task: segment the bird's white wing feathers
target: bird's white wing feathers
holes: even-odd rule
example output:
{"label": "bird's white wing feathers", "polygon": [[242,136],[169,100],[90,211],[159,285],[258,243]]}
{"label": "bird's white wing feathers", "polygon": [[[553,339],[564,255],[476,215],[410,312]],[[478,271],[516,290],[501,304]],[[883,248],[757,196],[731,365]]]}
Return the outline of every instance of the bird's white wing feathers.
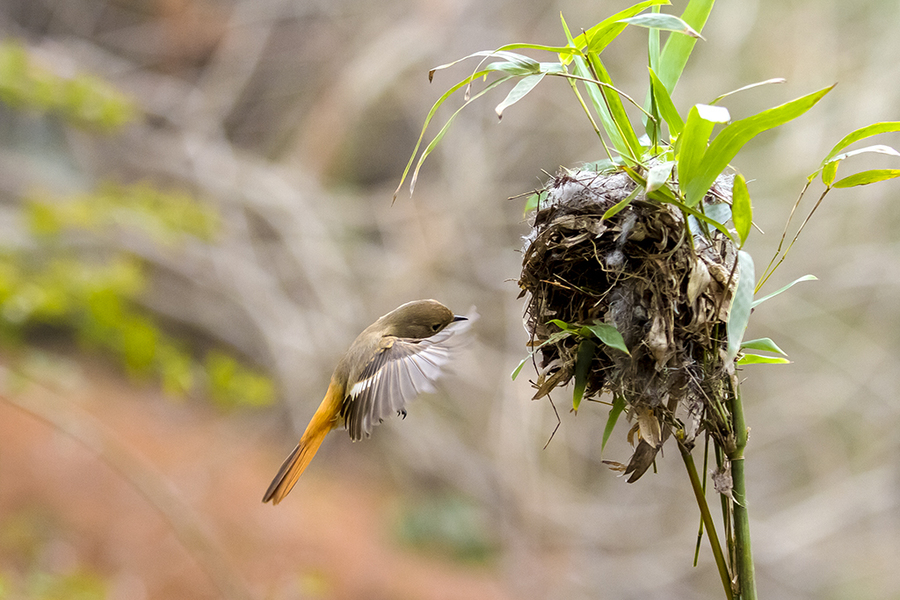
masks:
{"label": "bird's white wing feathers", "polygon": [[441,376],[443,367],[448,363],[455,350],[466,342],[466,333],[477,316],[473,313],[469,320],[453,322],[433,336],[423,339],[388,338],[385,345],[367,365],[345,399],[342,414],[351,438],[355,441],[370,436],[372,427],[394,413],[406,417],[406,405],[421,392],[435,392],[433,382]]}

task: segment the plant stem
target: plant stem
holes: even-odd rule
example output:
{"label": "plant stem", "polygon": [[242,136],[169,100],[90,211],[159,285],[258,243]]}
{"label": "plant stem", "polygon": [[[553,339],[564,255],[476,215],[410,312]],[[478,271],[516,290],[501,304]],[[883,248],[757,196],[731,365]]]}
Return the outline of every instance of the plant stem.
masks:
{"label": "plant stem", "polygon": [[745,421],[741,399],[739,386],[734,383],[732,399],[732,414],[734,422],[735,448],[733,452],[729,453],[733,483],[733,503],[736,568],[741,600],[757,600],[755,581],[754,566],[752,557],[747,499],[746,497],[744,451],[748,441],[748,429]]}
{"label": "plant stem", "polygon": [[701,514],[701,517],[706,529],[710,544],[728,600],[734,600],[731,584],[731,579],[728,567],[706,499],[692,456],[679,438],[678,443]]}

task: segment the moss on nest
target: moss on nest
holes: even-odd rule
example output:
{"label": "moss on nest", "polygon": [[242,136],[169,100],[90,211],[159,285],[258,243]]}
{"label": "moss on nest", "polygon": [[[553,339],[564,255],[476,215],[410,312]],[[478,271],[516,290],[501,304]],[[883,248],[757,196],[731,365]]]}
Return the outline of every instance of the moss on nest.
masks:
{"label": "moss on nest", "polygon": [[[535,399],[540,398],[575,378],[587,399],[607,392],[624,402],[626,413],[633,426],[628,436],[637,446],[628,464],[609,463],[635,481],[649,468],[666,438],[676,430],[689,446],[700,431],[706,430],[726,448],[734,444],[727,408],[722,405],[734,371],[732,362],[726,363],[726,322],[738,275],[733,244],[723,233],[683,214],[677,206],[650,200],[641,192],[616,214],[604,220],[602,215],[632,194],[637,186],[625,171],[563,171],[548,182],[543,199],[533,217],[533,230],[526,238],[520,287],[527,296],[526,326],[532,337],[531,346],[540,348]],[[715,208],[730,202],[731,177],[721,177],[702,202],[705,214],[728,213]],[[593,338],[588,327],[598,323],[612,325],[621,335],[628,353]]]}

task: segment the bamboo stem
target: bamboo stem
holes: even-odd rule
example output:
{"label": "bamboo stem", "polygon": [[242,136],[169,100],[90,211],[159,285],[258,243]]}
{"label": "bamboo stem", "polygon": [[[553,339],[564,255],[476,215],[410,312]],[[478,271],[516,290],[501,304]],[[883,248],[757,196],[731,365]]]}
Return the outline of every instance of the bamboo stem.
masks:
{"label": "bamboo stem", "polygon": [[747,497],[746,498],[744,451],[748,441],[748,430],[744,416],[739,386],[733,385],[732,414],[734,420],[735,450],[729,454],[733,483],[733,503],[735,550],[737,559],[735,564],[741,600],[756,600],[755,572],[751,549],[749,521]]}
{"label": "bamboo stem", "polygon": [[730,573],[706,499],[692,456],[680,439],[678,443],[701,514],[702,519],[705,526],[715,560],[728,600],[734,599],[731,583]]}

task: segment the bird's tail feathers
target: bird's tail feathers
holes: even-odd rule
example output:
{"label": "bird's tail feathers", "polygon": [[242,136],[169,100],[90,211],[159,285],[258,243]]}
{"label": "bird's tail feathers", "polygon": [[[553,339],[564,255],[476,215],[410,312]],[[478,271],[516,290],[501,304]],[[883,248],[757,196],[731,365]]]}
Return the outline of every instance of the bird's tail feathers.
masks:
{"label": "bird's tail feathers", "polygon": [[313,417],[297,446],[285,460],[263,497],[263,502],[271,501],[276,505],[289,493],[316,453],[327,434],[334,428],[336,423],[333,416],[334,411],[329,402],[332,390],[329,388],[329,393]]}

